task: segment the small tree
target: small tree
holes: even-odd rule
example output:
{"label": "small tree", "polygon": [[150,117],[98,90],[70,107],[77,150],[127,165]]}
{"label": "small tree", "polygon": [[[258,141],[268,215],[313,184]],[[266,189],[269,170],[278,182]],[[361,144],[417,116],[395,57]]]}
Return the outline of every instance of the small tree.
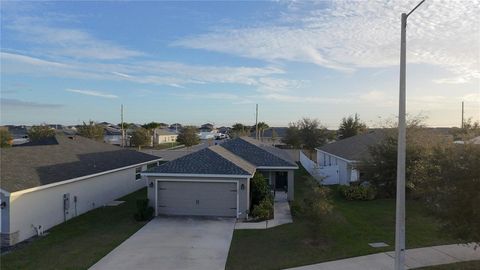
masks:
{"label": "small tree", "polygon": [[149,131],[144,128],[137,128],[132,134],[131,141],[132,145],[133,145],[141,149],[142,146],[146,146],[150,144],[151,140],[151,137]]}
{"label": "small tree", "polygon": [[99,141],[103,141],[104,137],[104,127],[100,125],[95,124],[95,122],[91,121],[87,124],[83,121],[83,125],[78,128],[78,134],[81,136],[95,140]]}
{"label": "small tree", "polygon": [[28,136],[30,140],[31,141],[35,142],[37,141],[41,141],[55,136],[55,130],[54,130],[47,126],[32,126],[28,132]]}
{"label": "small tree", "polygon": [[6,147],[10,147],[11,146],[13,137],[12,136],[9,132],[7,128],[0,128],[0,147],[2,148]]}
{"label": "small tree", "polygon": [[342,121],[338,130],[338,135],[339,139],[343,139],[354,136],[363,132],[367,129],[366,124],[360,121],[360,119],[356,113],[354,117],[350,116],[346,118],[344,117]]}
{"label": "small tree", "polygon": [[277,133],[275,129],[276,128],[272,128],[272,132],[271,137],[272,142],[275,143],[278,137]]}
{"label": "small tree", "polygon": [[300,135],[300,131],[298,125],[295,123],[289,123],[289,127],[287,128],[285,137],[282,140],[284,143],[294,148],[301,148],[302,142]]}
{"label": "small tree", "polygon": [[265,198],[269,195],[269,189],[267,181],[264,176],[260,173],[256,172],[250,182],[251,198],[251,203],[252,209],[257,205]]}
{"label": "small tree", "polygon": [[238,137],[245,136],[249,135],[249,127],[244,125],[240,123],[237,123],[233,125],[231,130],[230,131],[232,137]]}
{"label": "small tree", "polygon": [[200,139],[198,135],[198,128],[194,126],[184,126],[180,132],[177,138],[177,141],[182,144],[183,144],[187,147],[188,147],[199,144],[200,143]]}

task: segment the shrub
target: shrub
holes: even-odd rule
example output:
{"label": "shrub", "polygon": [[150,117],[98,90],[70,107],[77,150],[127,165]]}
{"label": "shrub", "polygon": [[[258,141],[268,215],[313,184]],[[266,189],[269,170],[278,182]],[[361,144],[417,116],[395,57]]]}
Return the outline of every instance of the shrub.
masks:
{"label": "shrub", "polygon": [[343,197],[348,200],[371,200],[375,199],[376,195],[376,192],[374,188],[369,186],[357,185],[351,185],[349,186],[341,186],[340,185],[339,190]]}
{"label": "shrub", "polygon": [[41,141],[55,136],[55,130],[54,130],[47,126],[32,126],[28,132],[28,136],[31,142],[32,141]]}
{"label": "shrub", "polygon": [[149,200],[147,199],[140,199],[136,201],[137,208],[137,212],[134,216],[135,220],[140,221],[147,221],[151,219],[153,217],[154,209],[148,205]]}
{"label": "shrub", "polygon": [[8,130],[9,129],[4,128],[0,128],[0,147],[10,147],[12,142],[13,137],[11,135]]}
{"label": "shrub", "polygon": [[253,209],[252,214],[256,219],[261,220],[268,220],[273,218],[273,200],[272,196],[267,196],[257,205],[255,205]]}
{"label": "shrub", "polygon": [[269,189],[267,181],[261,173],[256,172],[250,183],[251,187],[252,209],[257,205],[265,198],[270,194]]}

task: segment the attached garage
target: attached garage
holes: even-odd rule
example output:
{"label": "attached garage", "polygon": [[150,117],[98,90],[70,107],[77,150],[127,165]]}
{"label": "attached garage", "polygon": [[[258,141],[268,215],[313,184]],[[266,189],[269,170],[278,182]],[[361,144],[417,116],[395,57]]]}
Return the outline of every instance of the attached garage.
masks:
{"label": "attached garage", "polygon": [[209,216],[232,217],[237,217],[238,201],[238,182],[222,182],[210,180],[194,181],[182,180],[184,181],[157,180],[157,203],[156,207],[157,215],[176,215]]}
{"label": "attached garage", "polygon": [[248,218],[250,207],[250,180],[257,170],[268,175],[283,174],[283,182],[279,186],[288,187],[288,199],[293,201],[293,170],[298,168],[295,162],[289,160],[288,154],[284,153],[281,149],[277,149],[252,139],[246,138],[238,138],[218,145],[214,145],[163,164],[141,173],[147,180],[149,205],[155,209],[155,215],[213,216],[222,217],[235,217],[239,219]]}

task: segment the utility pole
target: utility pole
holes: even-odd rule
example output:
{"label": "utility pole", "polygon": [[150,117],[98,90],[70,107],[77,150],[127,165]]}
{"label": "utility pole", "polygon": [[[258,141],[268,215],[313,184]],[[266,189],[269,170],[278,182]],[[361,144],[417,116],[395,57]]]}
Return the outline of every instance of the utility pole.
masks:
{"label": "utility pole", "polygon": [[462,101],[462,108],[461,123],[461,127],[463,130],[464,126],[464,101]]}
{"label": "utility pole", "polygon": [[124,147],[125,147],[125,134],[124,127],[123,110],[123,104],[121,104],[121,125],[122,141],[121,146]]}
{"label": "utility pole", "polygon": [[255,129],[255,139],[259,140],[257,139],[259,139],[258,130],[258,104],[256,104],[256,114]]}
{"label": "utility pole", "polygon": [[397,170],[396,201],[396,216],[395,239],[395,270],[405,270],[405,174],[406,152],[406,29],[408,16],[420,6],[425,0],[423,0],[408,13],[401,13],[401,37],[400,60],[399,102],[398,136]]}

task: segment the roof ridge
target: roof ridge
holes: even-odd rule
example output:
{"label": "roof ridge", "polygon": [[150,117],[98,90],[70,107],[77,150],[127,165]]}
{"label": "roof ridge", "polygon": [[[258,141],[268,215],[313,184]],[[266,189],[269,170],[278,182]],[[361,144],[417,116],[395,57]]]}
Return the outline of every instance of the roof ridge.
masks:
{"label": "roof ridge", "polygon": [[218,154],[229,161],[233,163],[240,168],[248,172],[253,174],[256,170],[256,166],[245,160],[239,156],[228,150],[220,145],[214,145],[207,148],[209,149],[217,154]]}
{"label": "roof ridge", "polygon": [[[267,148],[276,149],[278,148],[273,147],[255,139],[245,136],[241,137],[239,137],[239,138],[261,150],[270,154],[288,163],[292,163],[292,160],[288,160],[285,158],[275,153],[273,153],[261,147],[262,146],[266,147]],[[255,143],[256,142],[257,142],[261,144],[261,146]],[[280,150],[284,151],[282,149],[277,149]]]}

